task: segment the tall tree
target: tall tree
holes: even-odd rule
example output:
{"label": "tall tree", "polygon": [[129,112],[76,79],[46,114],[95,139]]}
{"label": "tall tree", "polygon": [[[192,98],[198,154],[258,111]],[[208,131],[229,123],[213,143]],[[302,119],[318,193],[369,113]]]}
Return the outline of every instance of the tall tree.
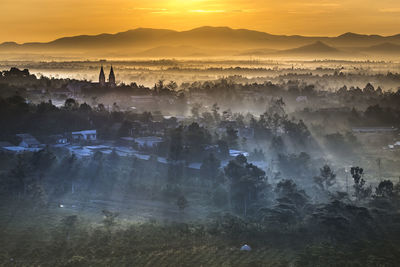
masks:
{"label": "tall tree", "polygon": [[249,206],[256,203],[262,196],[262,192],[263,193],[267,186],[267,177],[265,176],[265,172],[256,166],[250,163],[248,163],[246,157],[242,155],[238,155],[234,160],[231,160],[225,168],[225,175],[229,178],[230,186],[231,201],[233,204],[236,211],[241,212],[246,216]]}
{"label": "tall tree", "polygon": [[352,167],[351,170],[351,174],[353,178],[354,184],[353,186],[354,190],[354,196],[355,196],[357,200],[363,200],[367,198],[371,195],[372,191],[372,187],[367,187],[365,186],[366,182],[362,177],[364,173],[363,168],[357,167]]}
{"label": "tall tree", "polygon": [[331,169],[329,165],[324,165],[320,170],[320,175],[314,177],[314,181],[318,186],[321,190],[325,191],[329,191],[329,188],[333,186],[336,182],[336,175]]}

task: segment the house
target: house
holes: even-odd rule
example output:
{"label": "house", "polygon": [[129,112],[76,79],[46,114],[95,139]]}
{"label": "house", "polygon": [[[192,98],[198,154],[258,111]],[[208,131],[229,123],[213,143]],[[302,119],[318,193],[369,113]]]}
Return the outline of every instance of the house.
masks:
{"label": "house", "polygon": [[21,139],[21,141],[18,146],[20,147],[29,148],[37,148],[41,146],[41,144],[36,138],[29,134],[25,133],[23,134],[17,134],[16,136]]}
{"label": "house", "polygon": [[249,155],[249,153],[248,152],[236,150],[230,149],[229,151],[229,155],[232,157],[236,157],[240,155],[244,155],[246,157],[250,156]]}
{"label": "house", "polygon": [[162,142],[164,140],[160,137],[150,136],[146,137],[143,137],[135,138],[135,142],[138,143],[139,147],[143,148],[144,147],[154,147],[158,144]]}
{"label": "house", "polygon": [[69,143],[68,140],[68,139],[65,135],[59,134],[55,135],[52,135],[48,136],[47,141],[46,143],[50,144],[61,145],[65,145]]}
{"label": "house", "polygon": [[85,131],[81,131],[73,132],[71,133],[73,142],[74,141],[96,141],[97,139],[97,130],[83,130]]}
{"label": "house", "polygon": [[388,147],[390,149],[396,149],[400,148],[400,141],[398,141],[393,144],[389,144]]}
{"label": "house", "polygon": [[7,147],[3,147],[2,150],[9,152],[18,153],[31,152],[35,152],[39,151],[43,149],[42,147],[30,147],[14,146],[11,146]]}
{"label": "house", "polygon": [[151,136],[148,136],[144,137],[136,137],[138,138],[130,137],[121,137],[120,140],[122,144],[127,145],[133,145],[135,142],[138,146],[138,148],[152,148],[156,146],[158,144],[164,141],[163,140],[161,137]]}

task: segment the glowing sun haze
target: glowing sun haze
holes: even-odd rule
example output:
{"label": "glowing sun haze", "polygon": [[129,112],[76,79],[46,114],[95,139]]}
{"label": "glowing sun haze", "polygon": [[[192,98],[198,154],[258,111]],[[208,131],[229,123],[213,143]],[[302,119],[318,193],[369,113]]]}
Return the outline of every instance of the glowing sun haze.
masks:
{"label": "glowing sun haze", "polygon": [[295,0],[256,0],[252,1],[238,0],[136,0],[0,0],[0,7],[1,12],[0,21],[0,41],[15,41],[19,42],[36,41],[49,41],[59,37],[83,34],[95,34],[107,32],[112,33],[140,27],[186,30],[201,26],[228,26],[234,28],[245,28],[263,31],[274,34],[327,35],[338,35],[348,31],[360,33],[390,35],[400,33],[400,2],[396,0],[349,0],[345,1],[333,0],[307,0],[303,1]]}

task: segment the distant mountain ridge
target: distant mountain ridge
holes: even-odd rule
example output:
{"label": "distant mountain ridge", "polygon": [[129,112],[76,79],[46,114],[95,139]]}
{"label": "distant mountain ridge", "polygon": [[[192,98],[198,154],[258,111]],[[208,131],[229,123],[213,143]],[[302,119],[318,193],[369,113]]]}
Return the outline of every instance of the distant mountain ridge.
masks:
{"label": "distant mountain ridge", "polygon": [[[130,55],[151,55],[152,50],[159,56],[168,56],[169,51],[174,51],[175,55],[207,54],[208,49],[231,51],[235,54],[243,54],[250,55],[252,50],[256,54],[269,54],[275,50],[279,50],[278,54],[325,53],[338,53],[352,47],[357,48],[367,53],[382,53],[379,51],[387,49],[397,54],[397,46],[400,46],[400,34],[391,36],[367,35],[352,33],[347,33],[334,37],[311,37],[296,35],[275,35],[258,31],[243,29],[232,29],[228,27],[215,27],[205,26],[186,31],[179,31],[162,29],[139,28],[114,34],[84,35],[60,38],[50,42],[41,43],[35,42],[20,44],[13,42],[7,42],[0,44],[0,52],[33,52],[48,53],[62,51],[70,51],[94,54],[114,54],[118,53]],[[181,53],[177,48],[182,47],[185,51]],[[216,50],[211,54],[217,54]]]}
{"label": "distant mountain ridge", "polygon": [[307,45],[296,48],[280,51],[277,53],[288,54],[321,54],[332,53],[336,53],[340,52],[339,50],[333,47],[329,46],[324,43],[320,41],[317,41],[317,42]]}
{"label": "distant mountain ridge", "polygon": [[387,42],[386,42],[376,45],[375,45],[362,49],[363,51],[379,53],[393,53],[400,54],[400,45]]}

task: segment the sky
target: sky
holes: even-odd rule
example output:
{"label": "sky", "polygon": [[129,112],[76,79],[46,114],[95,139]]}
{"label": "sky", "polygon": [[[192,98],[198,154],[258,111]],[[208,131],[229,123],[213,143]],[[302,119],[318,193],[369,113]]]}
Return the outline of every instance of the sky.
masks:
{"label": "sky", "polygon": [[392,35],[400,33],[400,0],[394,0],[297,0],[152,0],[0,0],[0,42],[9,41],[23,42],[38,41],[50,41],[60,37],[84,34],[114,33],[141,27],[180,30],[187,30],[202,26],[227,26],[233,28],[243,28],[257,30],[275,34],[318,36],[335,36],[347,32],[353,32],[365,34],[371,34]]}

